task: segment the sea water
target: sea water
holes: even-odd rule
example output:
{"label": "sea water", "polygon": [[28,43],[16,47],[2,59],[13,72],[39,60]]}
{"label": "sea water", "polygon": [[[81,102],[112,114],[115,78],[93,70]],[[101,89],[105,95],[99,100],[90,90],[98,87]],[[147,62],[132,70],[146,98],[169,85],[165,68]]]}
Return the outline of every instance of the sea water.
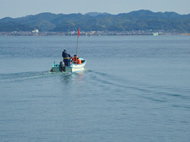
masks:
{"label": "sea water", "polygon": [[79,39],[78,56],[86,59],[87,63],[85,67],[85,71],[78,73],[50,73],[51,66],[54,62],[59,63],[62,59],[61,54],[64,49],[73,56],[76,52],[77,42],[77,37],[71,36],[57,36],[9,37],[0,36],[0,142],[167,142],[190,142],[190,36],[90,36],[92,37],[80,36]]}

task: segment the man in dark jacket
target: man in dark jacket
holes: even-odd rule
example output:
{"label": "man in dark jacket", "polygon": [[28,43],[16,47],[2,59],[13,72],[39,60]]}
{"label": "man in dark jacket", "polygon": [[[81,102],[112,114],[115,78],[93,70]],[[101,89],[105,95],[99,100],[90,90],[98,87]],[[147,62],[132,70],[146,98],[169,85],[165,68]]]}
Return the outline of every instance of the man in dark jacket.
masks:
{"label": "man in dark jacket", "polygon": [[70,53],[69,55],[65,49],[62,53],[62,55],[65,66],[70,66],[70,60],[71,58]]}

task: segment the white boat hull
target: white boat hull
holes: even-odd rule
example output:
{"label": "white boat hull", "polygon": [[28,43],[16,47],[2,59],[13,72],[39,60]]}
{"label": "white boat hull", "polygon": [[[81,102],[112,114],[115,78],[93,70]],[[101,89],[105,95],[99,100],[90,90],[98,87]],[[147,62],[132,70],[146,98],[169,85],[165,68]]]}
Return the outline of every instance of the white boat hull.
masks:
{"label": "white boat hull", "polygon": [[65,68],[65,72],[79,72],[84,70],[85,63],[81,64],[72,64],[69,68],[67,65]]}

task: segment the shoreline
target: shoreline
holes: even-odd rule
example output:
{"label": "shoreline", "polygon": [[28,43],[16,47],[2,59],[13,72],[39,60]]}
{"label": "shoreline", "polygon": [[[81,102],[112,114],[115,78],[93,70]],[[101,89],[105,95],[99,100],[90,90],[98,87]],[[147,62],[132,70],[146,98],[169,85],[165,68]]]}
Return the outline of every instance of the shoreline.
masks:
{"label": "shoreline", "polygon": [[[124,31],[120,32],[114,31],[90,31],[88,32],[81,32],[81,36],[130,36],[139,35],[143,35],[147,36],[148,35],[152,36],[169,35],[190,35],[190,33],[186,33],[172,32],[166,32],[160,31],[162,32],[143,31]],[[15,31],[13,32],[0,32],[0,36],[76,36],[77,34],[78,33],[74,31],[72,32],[38,32],[22,31],[18,31],[20,32]]]}

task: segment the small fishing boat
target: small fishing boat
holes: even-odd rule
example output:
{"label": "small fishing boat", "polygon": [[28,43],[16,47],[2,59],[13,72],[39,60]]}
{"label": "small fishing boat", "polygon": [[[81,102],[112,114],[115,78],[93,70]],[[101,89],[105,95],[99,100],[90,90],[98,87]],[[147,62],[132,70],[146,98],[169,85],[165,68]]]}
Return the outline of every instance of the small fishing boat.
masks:
{"label": "small fishing boat", "polygon": [[87,61],[83,58],[78,58],[83,62],[81,64],[77,64],[73,63],[73,60],[70,66],[64,66],[62,62],[61,62],[58,64],[57,65],[54,61],[54,65],[53,63],[52,67],[50,71],[53,72],[80,72],[84,70],[85,65]]}
{"label": "small fishing boat", "polygon": [[[84,67],[87,61],[83,58],[79,58],[79,59],[81,62],[77,64],[76,62],[72,61],[71,61],[69,66],[64,65],[63,62],[61,62],[58,64],[55,63],[55,60],[50,71],[53,72],[79,72],[84,70]],[[78,28],[77,44],[76,52],[76,56],[77,58],[78,45],[78,41],[80,34],[80,29]]]}

